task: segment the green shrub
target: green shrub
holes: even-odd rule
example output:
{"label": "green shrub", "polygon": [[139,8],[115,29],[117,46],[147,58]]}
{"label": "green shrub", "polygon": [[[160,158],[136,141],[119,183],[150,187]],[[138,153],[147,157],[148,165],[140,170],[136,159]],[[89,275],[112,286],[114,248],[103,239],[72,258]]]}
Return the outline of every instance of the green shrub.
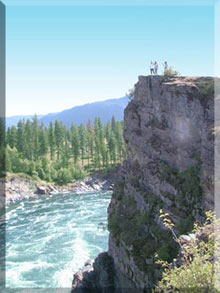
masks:
{"label": "green shrub", "polygon": [[[191,237],[191,240],[182,245],[181,238],[177,238],[174,233],[174,240],[181,246],[181,266],[173,266],[170,264],[159,259],[157,263],[161,265],[164,269],[161,281],[156,286],[153,292],[161,293],[164,292],[190,292],[194,293],[201,292],[219,292],[220,288],[220,282],[219,278],[220,274],[220,220],[216,219],[213,212],[210,211],[206,213],[207,219],[204,225],[200,226],[195,222],[193,231],[197,237]],[[162,215],[165,224],[173,233],[173,225],[169,220],[166,213]],[[158,255],[156,255],[157,259]]]}
{"label": "green shrub", "polygon": [[34,161],[29,161],[29,167],[27,173],[27,174],[31,176],[36,172],[36,167]]}
{"label": "green shrub", "polygon": [[109,218],[108,219],[108,229],[112,234],[113,238],[116,240],[116,244],[118,244],[119,243],[120,231],[121,233],[120,228],[120,221],[119,221],[117,212],[115,213],[110,214]]}
{"label": "green shrub", "polygon": [[121,200],[124,194],[124,188],[125,184],[124,180],[119,180],[121,181],[116,181],[115,184],[114,193],[113,191],[112,197],[113,197],[118,200]]}
{"label": "green shrub", "polygon": [[149,224],[151,215],[151,212],[149,211],[142,211],[137,217],[137,222],[139,225],[144,224]]}
{"label": "green shrub", "polygon": [[71,179],[74,180],[81,180],[85,178],[87,174],[85,170],[81,167],[77,165],[75,166],[71,166],[69,170],[70,170],[71,175]]}
{"label": "green shrub", "polygon": [[176,71],[171,68],[173,67],[170,67],[164,71],[164,76],[170,78],[174,77],[179,76],[179,72]]}
{"label": "green shrub", "polygon": [[63,185],[71,182],[72,180],[72,178],[71,173],[69,169],[61,168],[59,171],[58,169],[57,176],[55,179],[55,182],[59,184],[59,185]]}
{"label": "green shrub", "polygon": [[46,175],[43,169],[40,165],[37,165],[36,170],[37,173],[40,179],[44,180],[46,176]]}
{"label": "green shrub", "polygon": [[187,233],[187,232],[192,230],[193,226],[193,223],[194,219],[192,215],[190,214],[189,216],[183,219],[180,219],[177,225],[176,226],[177,229],[180,235],[183,234]]}
{"label": "green shrub", "polygon": [[188,214],[191,213],[196,203],[200,202],[204,194],[201,184],[200,175],[201,164],[199,160],[197,163],[181,172],[178,172],[178,170],[169,166],[166,162],[162,162],[160,166],[160,171],[159,178],[167,182],[173,186],[178,191],[178,195],[176,199]]}
{"label": "green shrub", "polygon": [[206,98],[214,95],[215,86],[214,85],[214,79],[210,79],[210,80],[202,82],[197,83],[198,93],[199,97],[202,98]]}
{"label": "green shrub", "polygon": [[126,97],[128,97],[131,101],[134,96],[135,88],[131,88],[133,89],[129,89],[127,93],[126,94],[125,93]]}
{"label": "green shrub", "polygon": [[157,253],[159,257],[160,258],[165,261],[169,261],[170,259],[170,249],[167,243],[163,243],[161,247],[160,247],[158,251],[157,249]]}
{"label": "green shrub", "polygon": [[[11,160],[8,152],[7,147],[5,150],[5,154],[1,152],[3,152],[1,149],[0,160],[1,161],[0,164],[2,168],[1,167],[1,171],[11,172],[12,170]],[[4,170],[2,170],[2,169],[6,169]]]}

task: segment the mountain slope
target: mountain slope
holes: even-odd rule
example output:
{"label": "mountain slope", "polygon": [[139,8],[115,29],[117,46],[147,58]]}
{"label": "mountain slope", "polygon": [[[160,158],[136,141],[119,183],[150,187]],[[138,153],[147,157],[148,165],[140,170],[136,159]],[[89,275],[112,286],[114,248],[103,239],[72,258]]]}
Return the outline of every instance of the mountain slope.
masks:
{"label": "mountain slope", "polygon": [[87,123],[89,118],[94,122],[95,117],[100,117],[103,124],[107,123],[111,119],[114,114],[116,120],[123,120],[124,110],[127,105],[129,100],[127,97],[124,97],[119,99],[114,99],[88,104],[81,106],[73,107],[72,109],[68,109],[58,113],[53,113],[43,116],[39,121],[44,123],[44,125],[48,126],[50,122],[55,122],[56,120],[61,121],[67,126],[70,127],[73,122],[78,125]]}
{"label": "mountain slope", "polygon": [[[120,121],[123,120],[124,110],[130,100],[126,97],[122,97],[124,98],[105,100],[106,101],[96,102],[92,103],[74,107],[60,112],[55,113],[51,113],[44,115],[38,115],[39,120],[40,124],[42,121],[45,126],[48,126],[50,122],[54,122],[57,120],[62,121],[64,125],[70,127],[72,123],[78,125],[83,124],[87,124],[89,117],[93,122],[95,118],[100,116],[102,123],[106,124],[111,119],[114,114],[116,120]],[[16,116],[6,117],[6,128],[10,127],[13,125],[17,125],[18,121],[22,119],[31,119],[34,115],[25,115],[23,116]]]}
{"label": "mountain slope", "polygon": [[[24,119],[25,121],[29,119],[31,120],[34,116],[35,115],[20,115],[16,116],[6,117],[6,130],[9,126],[10,127],[14,125],[17,126],[17,124],[19,121]],[[42,115],[37,115],[39,119],[44,116]]]}

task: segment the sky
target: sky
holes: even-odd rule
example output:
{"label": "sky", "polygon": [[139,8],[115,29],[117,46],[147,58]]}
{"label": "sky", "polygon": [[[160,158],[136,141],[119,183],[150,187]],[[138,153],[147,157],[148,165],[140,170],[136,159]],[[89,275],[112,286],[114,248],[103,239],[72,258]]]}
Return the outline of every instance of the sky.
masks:
{"label": "sky", "polygon": [[21,115],[45,114],[59,111],[92,102],[121,97],[138,81],[138,75],[149,75],[149,63],[156,60],[159,64],[159,73],[162,73],[162,63],[167,60],[168,64],[183,75],[192,76],[214,76],[214,5],[194,5],[143,5],[143,0],[138,5],[130,5],[128,0],[126,5],[99,5],[99,3],[95,5],[69,5],[64,0],[62,6],[58,0],[54,5],[40,5],[35,3],[26,5],[24,0],[20,6],[18,0],[15,6],[13,1],[8,0],[6,8],[6,116]]}

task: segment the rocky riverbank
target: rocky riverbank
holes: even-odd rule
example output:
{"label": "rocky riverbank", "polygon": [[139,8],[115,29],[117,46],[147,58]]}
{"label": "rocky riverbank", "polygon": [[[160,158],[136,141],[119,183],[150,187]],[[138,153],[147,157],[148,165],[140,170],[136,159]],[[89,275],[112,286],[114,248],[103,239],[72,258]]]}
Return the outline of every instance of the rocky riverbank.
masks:
{"label": "rocky riverbank", "polygon": [[63,186],[59,186],[40,181],[34,180],[27,176],[19,174],[9,174],[6,179],[0,179],[0,199],[1,205],[5,204],[9,204],[25,198],[29,198],[41,194],[55,194],[65,192],[80,192],[108,190],[112,190],[114,185],[115,180],[115,176],[114,172],[109,172],[105,174],[96,173],[87,177],[83,180],[76,181],[67,185]]}

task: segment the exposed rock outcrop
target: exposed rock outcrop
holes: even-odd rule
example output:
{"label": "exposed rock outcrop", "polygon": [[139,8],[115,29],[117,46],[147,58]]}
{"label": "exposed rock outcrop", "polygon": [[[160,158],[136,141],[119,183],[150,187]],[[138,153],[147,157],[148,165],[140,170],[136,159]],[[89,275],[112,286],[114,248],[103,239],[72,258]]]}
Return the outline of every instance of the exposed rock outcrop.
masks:
{"label": "exposed rock outcrop", "polygon": [[3,180],[3,178],[0,183],[1,189],[0,198],[5,198],[5,204],[9,204],[10,203],[15,202],[24,198],[29,198],[30,196],[34,196],[34,192],[36,191],[36,183],[25,176],[17,174],[18,175],[9,175],[7,179]]}
{"label": "exposed rock outcrop", "polygon": [[161,276],[160,267],[154,263],[154,252],[158,253],[162,259],[170,261],[178,254],[178,248],[169,232],[165,229],[159,216],[160,209],[169,213],[172,220],[176,225],[176,234],[184,234],[191,230],[194,221],[202,222],[204,217],[204,210],[213,209],[214,203],[213,187],[214,169],[214,139],[213,135],[214,121],[214,80],[210,78],[175,78],[164,81],[162,77],[146,77],[140,76],[136,86],[134,99],[130,102],[125,111],[124,136],[128,148],[129,156],[121,168],[119,181],[116,185],[109,208],[109,227],[110,231],[109,248],[109,254],[113,257],[117,271],[122,277],[121,285],[122,289],[125,276],[132,284],[131,286],[142,292],[148,292]]}
{"label": "exposed rock outcrop", "polygon": [[2,202],[2,206],[24,199],[28,199],[29,198],[34,197],[39,194],[39,195],[46,194],[53,194],[58,193],[58,188],[54,185],[37,182],[29,177],[25,175],[21,174],[8,174],[6,179],[1,179],[0,182],[0,199]]}
{"label": "exposed rock outcrop", "polygon": [[114,183],[117,177],[117,171],[113,170],[107,173],[103,174],[101,173],[93,174],[83,180],[76,181],[65,186],[56,186],[52,184],[41,181],[37,181],[32,179],[28,176],[20,174],[8,174],[6,179],[0,179],[0,207],[20,200],[29,198],[38,195],[51,194],[55,194],[65,192],[77,192],[100,191],[112,191]]}
{"label": "exposed rock outcrop", "polygon": [[129,155],[118,173],[118,180],[115,184],[111,202],[108,211],[108,225],[110,233],[108,254],[114,259],[115,276],[118,281],[121,292],[151,292],[154,285],[161,277],[161,268],[155,261],[154,254],[156,253],[163,259],[171,262],[178,254],[178,247],[171,234],[164,226],[160,218],[160,209],[169,213],[172,220],[175,224],[177,235],[185,234],[191,230],[194,221],[203,222],[205,210],[213,209],[214,201],[214,190],[213,186],[214,176],[214,79],[207,77],[183,77],[166,79],[160,76],[140,76],[135,88],[134,97],[125,110],[124,125],[124,137],[128,150]]}
{"label": "exposed rock outcrop", "polygon": [[116,170],[110,171],[108,173],[104,174],[99,173],[93,174],[81,181],[78,181],[73,184],[69,186],[69,190],[72,191],[79,191],[83,192],[90,191],[111,190],[113,190],[114,183],[117,179],[117,167]]}
{"label": "exposed rock outcrop", "polygon": [[47,191],[46,187],[42,186],[37,186],[37,188],[36,193],[39,194],[47,194]]}
{"label": "exposed rock outcrop", "polygon": [[100,254],[95,260],[93,264],[87,262],[84,267],[78,272],[74,276],[72,286],[72,292],[82,293],[86,292],[97,293],[103,292],[108,293],[120,293],[119,283],[116,277],[116,275],[113,258],[106,252]]}

